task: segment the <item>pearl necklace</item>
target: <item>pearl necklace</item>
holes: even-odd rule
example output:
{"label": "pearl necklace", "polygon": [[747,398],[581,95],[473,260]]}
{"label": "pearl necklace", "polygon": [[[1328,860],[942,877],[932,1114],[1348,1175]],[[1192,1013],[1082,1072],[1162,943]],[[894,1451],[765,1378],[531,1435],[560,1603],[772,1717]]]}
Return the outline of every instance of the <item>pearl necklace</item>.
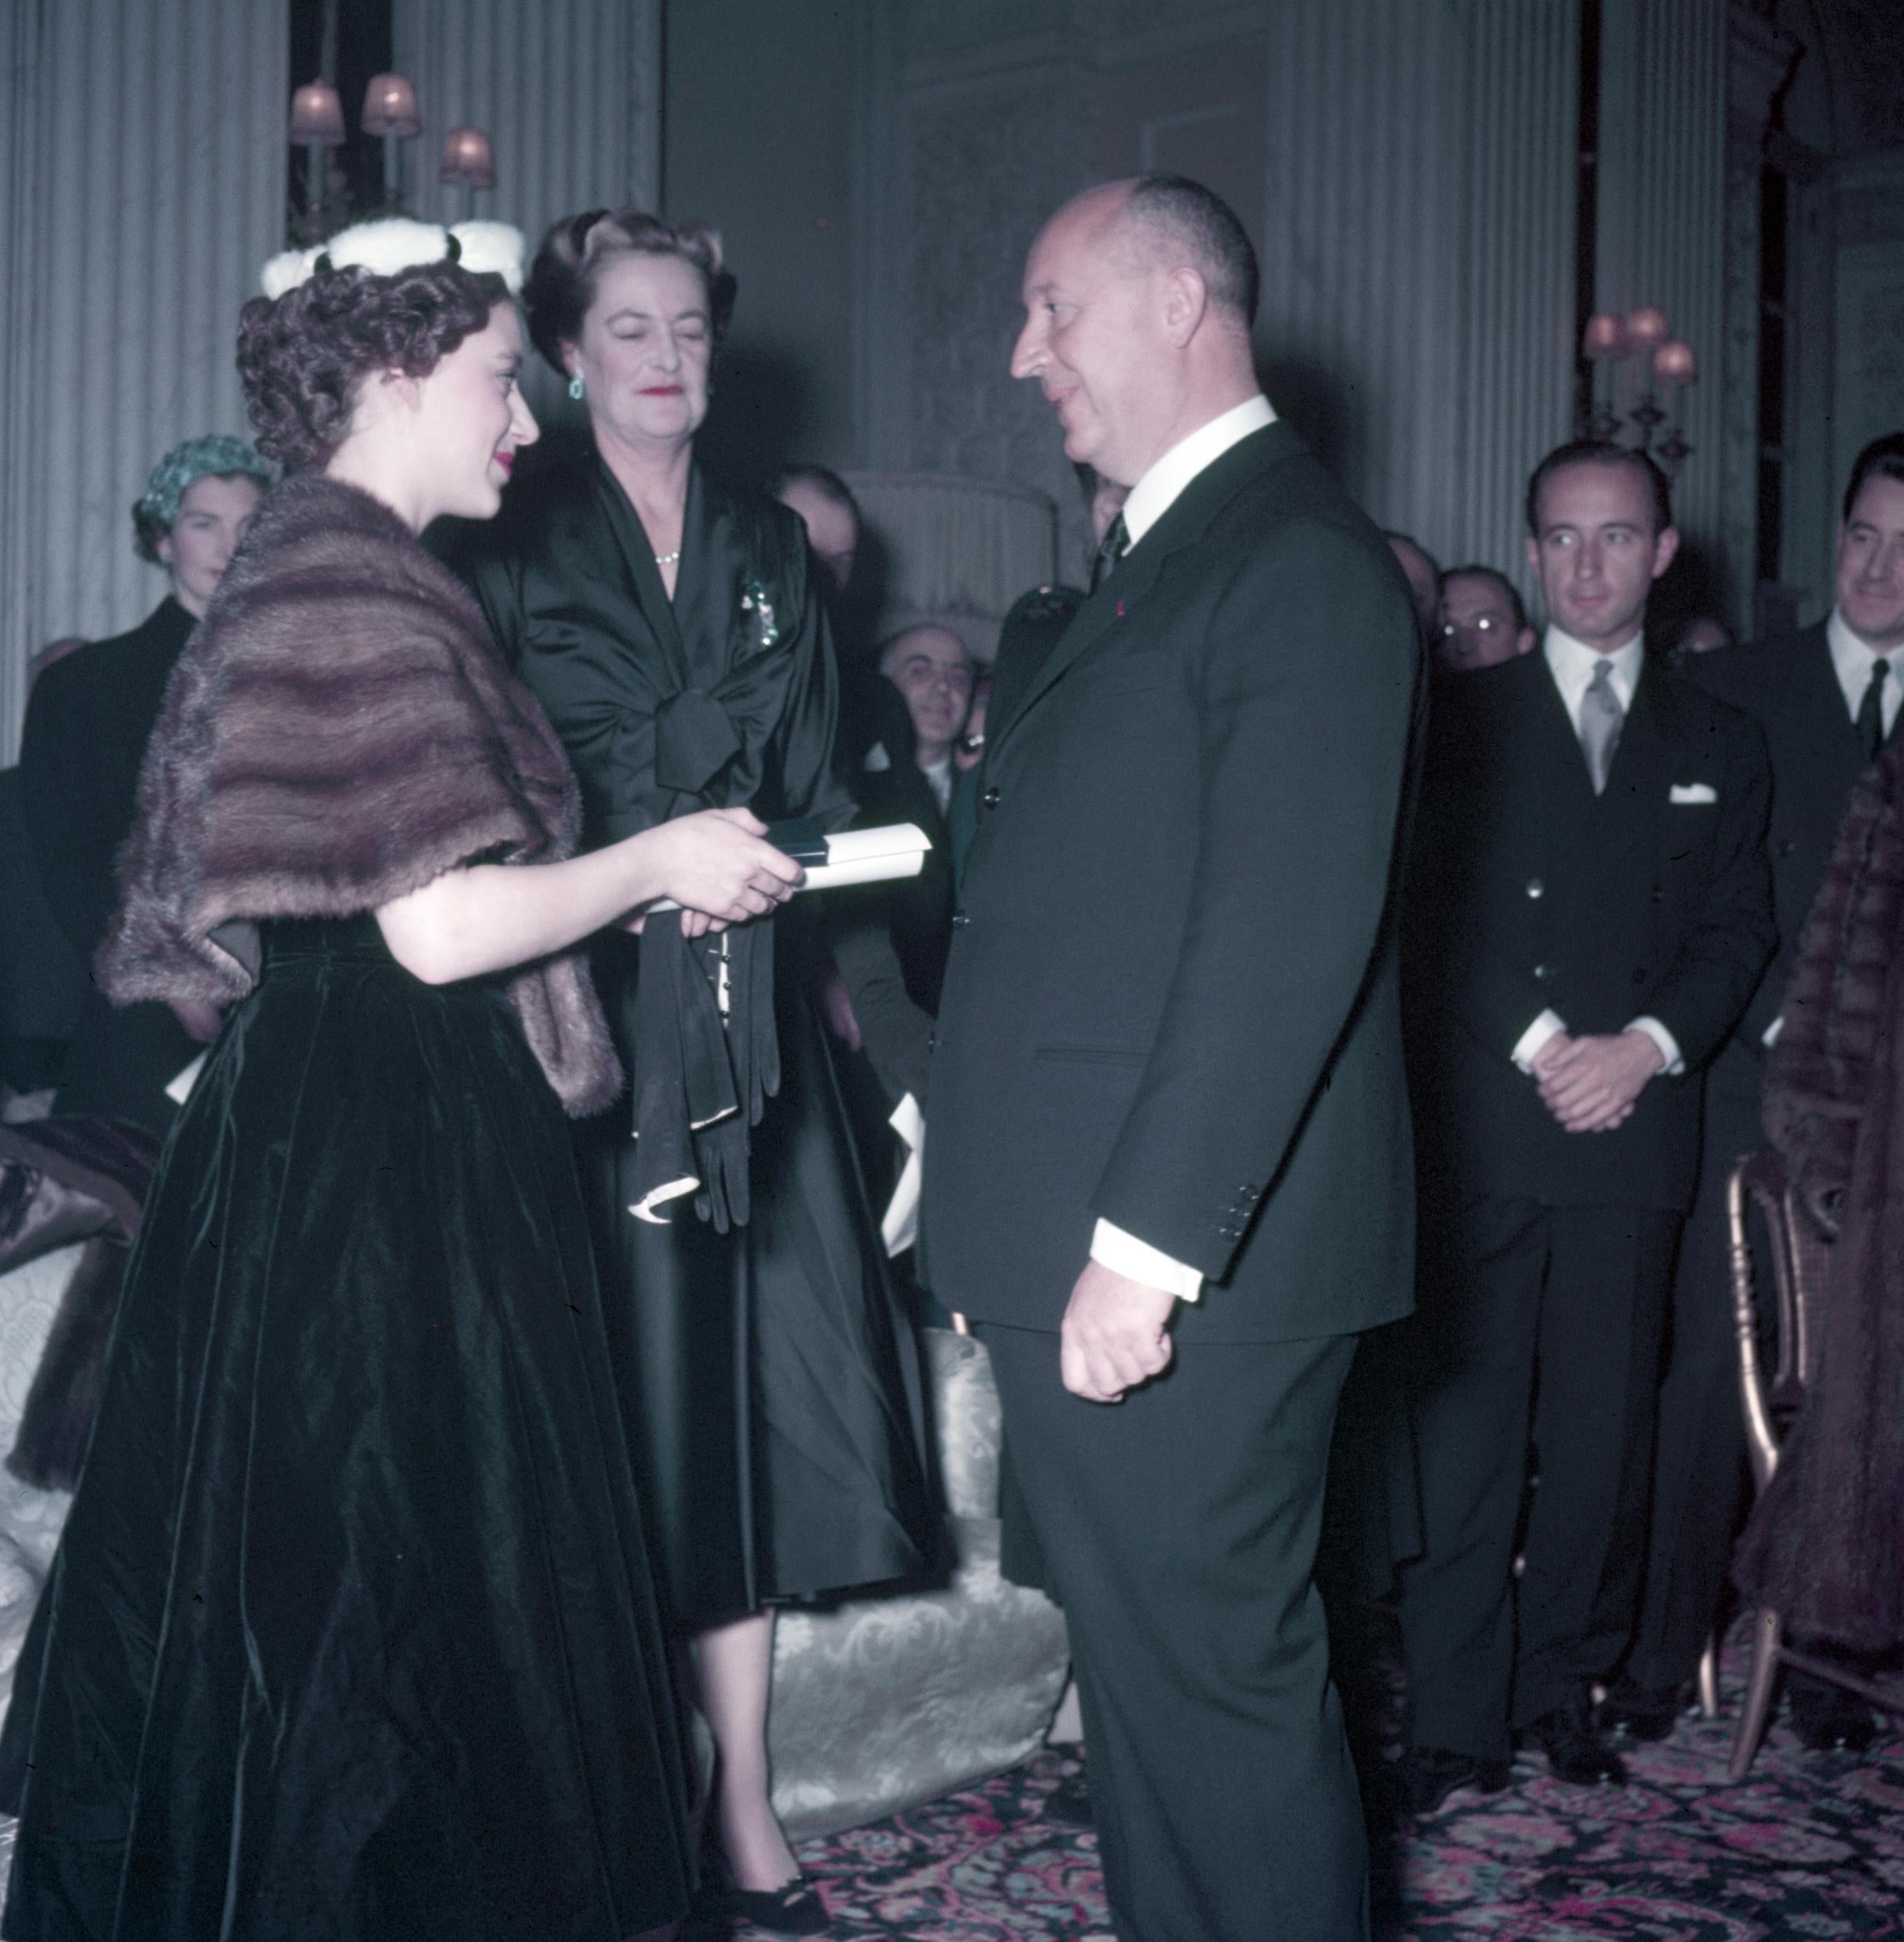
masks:
{"label": "pearl necklace", "polygon": [[665,567],[677,563],[681,557],[681,548],[678,548],[666,554],[656,554],[653,555],[654,562],[658,567]]}

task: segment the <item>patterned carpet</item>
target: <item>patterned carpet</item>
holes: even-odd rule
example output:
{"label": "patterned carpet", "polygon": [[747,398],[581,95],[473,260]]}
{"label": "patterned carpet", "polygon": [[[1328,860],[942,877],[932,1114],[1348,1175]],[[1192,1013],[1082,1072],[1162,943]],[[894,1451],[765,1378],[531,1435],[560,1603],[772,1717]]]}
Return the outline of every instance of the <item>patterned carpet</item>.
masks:
{"label": "patterned carpet", "polygon": [[[1806,1753],[1780,1719],[1744,1783],[1729,1787],[1724,1776],[1744,1666],[1738,1634],[1725,1655],[1719,1719],[1685,1721],[1666,1745],[1631,1749],[1634,1783],[1624,1789],[1574,1787],[1551,1780],[1537,1755],[1518,1762],[1512,1787],[1492,1799],[1460,1793],[1429,1822],[1376,1842],[1378,1937],[1536,1942],[1781,1942],[1786,1938],[1904,1937],[1904,1721],[1888,1720],[1866,1757]],[[1092,1833],[1043,1820],[1043,1801],[1075,1763],[1049,1751],[984,1787],[868,1828],[802,1844],[800,1857],[828,1902],[834,1937],[926,1942],[1110,1942]],[[712,1942],[722,1930],[700,1925],[684,1942]]]}

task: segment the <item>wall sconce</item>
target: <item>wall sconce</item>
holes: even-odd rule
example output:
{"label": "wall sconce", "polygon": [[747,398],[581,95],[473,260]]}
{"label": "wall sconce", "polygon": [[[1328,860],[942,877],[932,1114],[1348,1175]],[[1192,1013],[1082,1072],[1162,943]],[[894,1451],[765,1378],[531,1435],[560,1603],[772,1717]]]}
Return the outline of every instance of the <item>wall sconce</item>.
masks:
{"label": "wall sconce", "polygon": [[[1697,380],[1697,357],[1690,343],[1672,338],[1666,315],[1656,305],[1642,304],[1625,315],[1594,313],[1582,334],[1582,355],[1593,367],[1586,409],[1576,420],[1577,436],[1617,443],[1624,423],[1615,405],[1618,365],[1631,357],[1641,360],[1640,395],[1625,415],[1635,428],[1634,448],[1656,457],[1671,477],[1693,451],[1683,436],[1683,388]],[[1656,387],[1675,394],[1675,409],[1669,433],[1654,451],[1654,437],[1669,415],[1657,402]]]}

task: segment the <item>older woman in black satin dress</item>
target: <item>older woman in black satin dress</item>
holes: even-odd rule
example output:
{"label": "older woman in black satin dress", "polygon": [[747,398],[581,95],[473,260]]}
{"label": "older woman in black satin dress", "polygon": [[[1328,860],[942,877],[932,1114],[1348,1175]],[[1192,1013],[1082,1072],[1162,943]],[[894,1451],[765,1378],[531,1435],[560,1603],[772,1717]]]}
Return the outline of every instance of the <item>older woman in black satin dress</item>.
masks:
{"label": "older woman in black satin dress", "polygon": [[[917,1574],[930,1542],[913,1342],[894,1308],[801,964],[811,910],[800,908],[696,942],[663,925],[597,953],[597,966],[634,1094],[587,1133],[600,1184],[601,1248],[625,1391],[664,1594],[693,1651],[720,1763],[715,1803],[733,1911],[785,1932],[813,1932],[825,1919],[771,1810],[764,1738],[774,1603]],[[519,476],[472,573],[493,628],[565,743],[583,790],[586,842],[606,843],[695,809],[750,805],[760,816],[844,827],[854,808],[830,774],[836,691],[830,651],[797,516],[707,478],[693,452],[733,289],[715,235],[625,209],[558,223],[541,246],[525,295],[532,338],[586,407],[593,438],[581,452]]]}

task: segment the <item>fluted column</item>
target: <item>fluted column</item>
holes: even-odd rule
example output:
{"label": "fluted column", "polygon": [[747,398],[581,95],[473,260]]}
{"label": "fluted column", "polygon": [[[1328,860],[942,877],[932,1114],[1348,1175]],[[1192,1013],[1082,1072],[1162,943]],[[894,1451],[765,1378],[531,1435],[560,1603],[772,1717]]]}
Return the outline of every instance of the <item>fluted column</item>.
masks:
{"label": "fluted column", "polygon": [[1453,9],[1398,0],[1297,0],[1270,12],[1268,193],[1263,252],[1264,296],[1258,339],[1267,355],[1272,400],[1293,419],[1355,495],[1380,522],[1415,531],[1432,548],[1443,549],[1458,412],[1463,243],[1460,117],[1445,106],[1464,97],[1463,40]]}
{"label": "fluted column", "polygon": [[1683,536],[1704,554],[1729,605],[1740,573],[1749,576],[1752,562],[1729,558],[1725,510],[1724,396],[1732,378],[1725,359],[1725,181],[1727,0],[1677,0],[1669,7],[1650,0],[1603,0],[1595,308],[1624,312],[1644,302],[1664,309],[1674,334],[1692,344],[1700,360],[1700,379],[1684,398],[1685,433],[1694,450],[1675,483],[1675,513]]}
{"label": "fluted column", "polygon": [[1275,9],[1271,50],[1270,158],[1263,325],[1272,390],[1376,518],[1415,534],[1445,562],[1477,558],[1514,572],[1519,566],[1520,492],[1530,466],[1568,431],[1572,323],[1575,130],[1577,119],[1579,17],[1575,0],[1475,0],[1460,8],[1400,0],[1306,0]]}
{"label": "fluted column", "polygon": [[0,92],[0,750],[10,759],[23,708],[25,657],[46,640],[72,632],[94,637],[128,627],[158,601],[165,583],[133,555],[129,510],[156,457],[185,437],[247,430],[233,357],[237,311],[284,232],[287,19],[284,9],[242,0],[89,0],[83,5],[2,8]]}
{"label": "fluted column", "polygon": [[1469,11],[1464,217],[1459,421],[1449,474],[1450,514],[1439,530],[1450,566],[1469,559],[1496,566],[1527,587],[1523,545],[1525,483],[1540,457],[1571,435],[1575,310],[1575,248],[1580,20],[1577,0],[1477,0]]}

